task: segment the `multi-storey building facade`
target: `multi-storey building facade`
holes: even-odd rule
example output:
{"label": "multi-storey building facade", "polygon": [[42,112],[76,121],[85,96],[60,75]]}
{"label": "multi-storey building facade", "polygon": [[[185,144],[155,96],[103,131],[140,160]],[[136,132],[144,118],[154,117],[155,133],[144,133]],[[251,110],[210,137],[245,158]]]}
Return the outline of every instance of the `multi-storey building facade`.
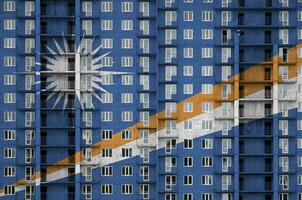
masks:
{"label": "multi-storey building facade", "polygon": [[0,155],[2,161],[0,167],[0,199],[38,199],[45,200],[116,199],[192,200],[302,200],[302,45],[302,0],[85,0],[1,0],[0,5],[1,14],[0,86]]}

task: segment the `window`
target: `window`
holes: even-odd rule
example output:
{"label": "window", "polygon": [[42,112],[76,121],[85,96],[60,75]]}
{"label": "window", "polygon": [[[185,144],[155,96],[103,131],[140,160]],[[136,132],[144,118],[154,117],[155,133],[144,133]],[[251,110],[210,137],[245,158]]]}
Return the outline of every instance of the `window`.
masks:
{"label": "window", "polygon": [[121,20],[121,30],[125,30],[123,31],[129,30],[133,30],[133,20]]}
{"label": "window", "polygon": [[16,173],[16,167],[12,166],[5,166],[4,169],[4,176],[7,177],[15,177]]}
{"label": "window", "polygon": [[32,145],[35,137],[35,133],[34,130],[25,130],[25,145]]}
{"label": "window", "polygon": [[221,14],[221,19],[222,17],[221,21],[221,25],[224,26],[228,26],[230,21],[231,21],[231,12],[229,11],[222,11]]}
{"label": "window", "polygon": [[12,104],[16,103],[16,94],[14,93],[4,93],[4,103],[7,104]]}
{"label": "window", "polygon": [[11,12],[16,10],[16,8],[15,1],[3,1],[3,10],[6,11]]}
{"label": "window", "polygon": [[16,48],[16,39],[14,38],[4,38],[4,48],[8,48],[8,49],[12,48]]}
{"label": "window", "polygon": [[140,122],[144,123],[143,124],[143,126],[149,126],[149,112],[144,111],[146,112],[141,112],[139,113],[140,117]]}
{"label": "window", "polygon": [[16,134],[15,130],[4,130],[4,140],[15,140],[16,138]]}
{"label": "window", "polygon": [[176,176],[174,175],[166,175],[165,178],[165,189],[168,190],[172,190],[172,187],[176,185]]}
{"label": "window", "polygon": [[32,69],[35,65],[35,57],[31,56],[26,56],[25,59],[25,71],[32,71]]}
{"label": "window", "polygon": [[186,40],[192,40],[194,36],[193,31],[193,29],[184,29],[183,39],[184,38]]}
{"label": "window", "polygon": [[201,69],[201,75],[204,76],[213,76],[213,66],[202,66]]}
{"label": "window", "polygon": [[183,69],[183,75],[186,76],[193,76],[193,66],[184,66]]}
{"label": "window", "polygon": [[279,175],[279,184],[282,188],[284,190],[288,190],[289,184],[289,176],[287,175]]}
{"label": "window", "polygon": [[132,194],[133,192],[133,185],[131,184],[122,184],[122,194]]}
{"label": "window", "polygon": [[177,49],[175,48],[165,48],[165,62],[168,63],[172,63],[173,59],[172,61],[173,58],[177,58]]}
{"label": "window", "polygon": [[193,58],[193,48],[185,48],[183,49],[184,51],[184,58]]}
{"label": "window", "polygon": [[184,11],[183,14],[184,21],[193,21],[193,11]]}
{"label": "window", "polygon": [[213,129],[213,120],[205,120],[207,119],[201,121],[201,127],[202,125],[201,130],[208,131]]}
{"label": "window", "polygon": [[131,111],[122,111],[121,114],[121,121],[126,122],[134,121],[133,120],[133,112]]}
{"label": "window", "polygon": [[25,151],[25,163],[31,163],[32,162],[32,158],[34,158],[35,152],[33,148],[26,148]]}
{"label": "window", "polygon": [[113,174],[113,170],[112,166],[105,166],[101,167],[101,175],[104,176],[112,176]]}
{"label": "window", "polygon": [[113,47],[113,39],[111,38],[102,38],[101,40],[102,48],[105,49],[112,49]]}
{"label": "window", "polygon": [[282,26],[288,26],[289,24],[289,15],[288,11],[279,11],[279,20],[282,24]]}
{"label": "window", "polygon": [[108,1],[104,2],[101,2],[101,12],[113,12],[113,2],[108,2],[110,1],[106,2]]}
{"label": "window", "polygon": [[[302,138],[298,138],[297,141],[297,147],[298,149],[302,149]],[[288,146],[288,139],[287,141],[287,148]],[[287,151],[286,153],[288,153]]]}
{"label": "window", "polygon": [[201,178],[201,184],[204,185],[212,185],[213,183],[213,176],[211,175],[202,175]]}
{"label": "window", "polygon": [[172,26],[173,22],[175,22],[177,19],[177,12],[175,11],[166,11],[165,14],[165,25],[168,26]]}
{"label": "window", "polygon": [[32,125],[35,120],[35,112],[25,112],[25,126],[28,127],[32,126]]}
{"label": "window", "polygon": [[133,103],[133,93],[121,93],[121,103]]}
{"label": "window", "polygon": [[89,185],[86,184],[82,185],[82,193],[85,197],[85,199],[92,199],[92,185]]}
{"label": "window", "polygon": [[211,102],[202,102],[201,107],[202,112],[209,112],[213,111],[213,103]]}
{"label": "window", "polygon": [[288,172],[289,168],[289,158],[287,157],[279,157],[279,167],[281,168],[282,172]]}
{"label": "window", "polygon": [[121,12],[133,12],[133,2],[121,2]]}
{"label": "window", "polygon": [[88,145],[92,144],[92,130],[83,130],[82,133],[82,138],[85,142],[86,145]]}
{"label": "window", "polygon": [[132,130],[122,130],[121,135],[123,140],[131,140],[132,138]]}
{"label": "window", "polygon": [[34,190],[35,190],[33,185],[29,185],[25,186],[25,199],[28,200],[32,199],[32,198],[34,194]]}
{"label": "window", "polygon": [[201,93],[204,94],[212,94],[213,92],[213,85],[211,84],[202,84],[201,87]]}
{"label": "window", "polygon": [[15,193],[15,186],[13,185],[8,185],[4,186],[4,194],[7,195],[14,195]]}
{"label": "window", "polygon": [[35,28],[35,21],[33,20],[25,20],[25,35],[29,35],[33,33],[32,32]]}
{"label": "window", "polygon": [[4,22],[4,30],[15,30],[16,28],[16,24],[15,20],[5,19]]}
{"label": "window", "polygon": [[201,162],[201,166],[204,167],[212,167],[213,165],[213,158],[211,157],[202,157]]}
{"label": "window", "polygon": [[32,52],[35,47],[35,39],[31,38],[26,38],[25,41],[25,53],[34,53]]}
{"label": "window", "polygon": [[213,21],[213,11],[202,11],[202,21]]}
{"label": "window", "polygon": [[230,185],[231,185],[231,183],[232,177],[229,175],[222,175],[222,190],[228,190]]}
{"label": "window", "polygon": [[103,140],[111,140],[112,139],[113,131],[110,129],[104,129],[106,130],[102,130],[101,135]]}
{"label": "window", "polygon": [[102,78],[101,83],[104,85],[112,85],[113,83],[113,78],[112,74],[105,74],[107,75],[102,75]]}
{"label": "window", "polygon": [[92,35],[92,21],[90,20],[83,20],[82,23],[82,29],[86,35]]}
{"label": "window", "polygon": [[132,157],[132,148],[122,148],[122,157],[124,157],[124,158],[126,157],[130,158],[128,157]]}
{"label": "window", "polygon": [[193,157],[184,157],[184,162],[183,160],[184,164],[183,162],[184,167],[193,167]]}
{"label": "window", "polygon": [[233,2],[231,1],[233,0],[223,0],[221,1],[221,5],[224,9],[225,8],[229,7],[229,3]]}
{"label": "window", "polygon": [[289,31],[286,29],[280,29],[279,32],[279,38],[282,42],[282,44],[288,44],[289,42]]}
{"label": "window", "polygon": [[124,67],[132,67],[133,65],[133,57],[121,57],[121,66]]}
{"label": "window", "polygon": [[184,200],[193,200],[193,194],[189,193],[185,193],[183,199]]}
{"label": "window", "polygon": [[[201,196],[201,200],[213,200],[213,195],[210,193],[202,193]],[[222,199],[225,200],[227,199]]]}
{"label": "window", "polygon": [[202,39],[205,40],[209,40],[213,39],[213,29],[202,29]]}
{"label": "window", "polygon": [[193,147],[193,140],[191,139],[184,139],[183,146],[184,149],[192,149]]}
{"label": "window", "polygon": [[302,21],[302,11],[297,11],[297,19],[298,21]]}
{"label": "window", "polygon": [[202,48],[201,51],[202,54],[201,55],[202,58],[213,58],[213,48]]}
{"label": "window", "polygon": [[146,17],[149,16],[149,2],[140,2],[140,12],[141,12],[144,14],[142,15]]}
{"label": "window", "polygon": [[139,42],[139,47],[142,51],[142,53],[150,53],[149,40],[150,39],[140,39]]}
{"label": "window", "polygon": [[131,75],[121,75],[121,80],[122,80],[121,84],[124,85],[133,85],[133,76]]}
{"label": "window", "polygon": [[110,184],[102,184],[101,187],[101,193],[107,195],[112,194],[113,190],[113,186]]}
{"label": "window", "polygon": [[113,20],[101,20],[101,30],[112,30],[113,28]]}
{"label": "window", "polygon": [[[165,172],[170,172],[172,171],[172,167],[176,167],[176,157],[165,157]],[[187,162],[189,168],[190,165],[190,160],[188,158]],[[184,166],[186,166],[185,163]]]}
{"label": "window", "polygon": [[140,100],[140,102],[143,106],[143,108],[149,108],[149,93],[141,93],[139,94],[140,98],[139,96]]}
{"label": "window", "polygon": [[193,176],[191,175],[185,175],[183,178],[183,184],[186,185],[192,185],[193,183]]}
{"label": "window", "polygon": [[221,166],[222,164],[221,169],[223,172],[228,172],[230,167],[232,166],[232,158],[230,157],[222,157]]}
{"label": "window", "polygon": [[33,1],[25,1],[25,16],[32,16],[32,14],[35,10],[35,2]]}
{"label": "window", "polygon": [[16,149],[14,148],[5,148],[4,151],[4,158],[15,158],[16,156]]}
{"label": "window", "polygon": [[129,38],[122,38],[121,41],[121,48],[124,49],[132,49],[133,47],[133,39]]}
{"label": "window", "polygon": [[280,193],[279,196],[279,200],[289,200],[289,194],[287,193]]}
{"label": "window", "polygon": [[226,81],[230,78],[232,73],[231,70],[232,70],[231,66],[222,66],[221,72],[222,74],[221,73],[222,78],[221,76],[222,81]]}
{"label": "window", "polygon": [[149,80],[149,75],[140,75],[139,78],[140,84],[143,88],[143,90],[149,90],[150,86],[149,82],[150,78]]}
{"label": "window", "polygon": [[[172,44],[172,41],[177,39],[177,33],[176,29],[169,29],[165,30],[165,44]],[[171,50],[170,50],[168,51],[173,51]]]}
{"label": "window", "polygon": [[106,148],[107,149],[102,149],[102,157],[106,158],[107,156],[107,158],[112,157],[112,149]]}
{"label": "window", "polygon": [[193,112],[193,105],[195,105],[191,102],[185,102],[184,105],[184,112]]}
{"label": "window", "polygon": [[113,119],[113,112],[107,111],[102,111],[101,114],[101,121],[112,121]]}
{"label": "window", "polygon": [[5,111],[4,114],[4,121],[7,122],[15,122],[16,120],[16,112],[10,111]]}
{"label": "window", "polygon": [[143,197],[143,199],[149,199],[149,185],[147,184],[141,184],[139,185],[140,187],[140,195],[144,196]]}
{"label": "window", "polygon": [[202,139],[201,144],[201,148],[204,149],[213,149],[213,139]]}
{"label": "window", "polygon": [[231,57],[231,48],[222,48],[221,51],[221,59],[222,63],[227,63]]}
{"label": "window", "polygon": [[132,166],[122,166],[121,169],[121,175],[124,176],[132,176],[133,174],[133,170]]}
{"label": "window", "polygon": [[9,67],[16,66],[16,57],[10,56],[4,56],[4,65],[5,67]]}
{"label": "window", "polygon": [[87,16],[92,16],[92,2],[87,1],[83,1],[85,2],[82,2],[82,11],[84,14],[84,16],[89,17]]}
{"label": "window", "polygon": [[232,148],[232,140],[230,139],[222,139],[222,153],[224,154],[228,154],[230,149]]}
{"label": "window", "polygon": [[183,85],[184,89],[183,88],[184,92],[182,93],[187,94],[193,94],[193,84],[185,84]]}
{"label": "window", "polygon": [[142,159],[144,164],[145,163],[149,163],[149,149],[147,148],[143,148],[141,149],[140,150],[140,156]]}

